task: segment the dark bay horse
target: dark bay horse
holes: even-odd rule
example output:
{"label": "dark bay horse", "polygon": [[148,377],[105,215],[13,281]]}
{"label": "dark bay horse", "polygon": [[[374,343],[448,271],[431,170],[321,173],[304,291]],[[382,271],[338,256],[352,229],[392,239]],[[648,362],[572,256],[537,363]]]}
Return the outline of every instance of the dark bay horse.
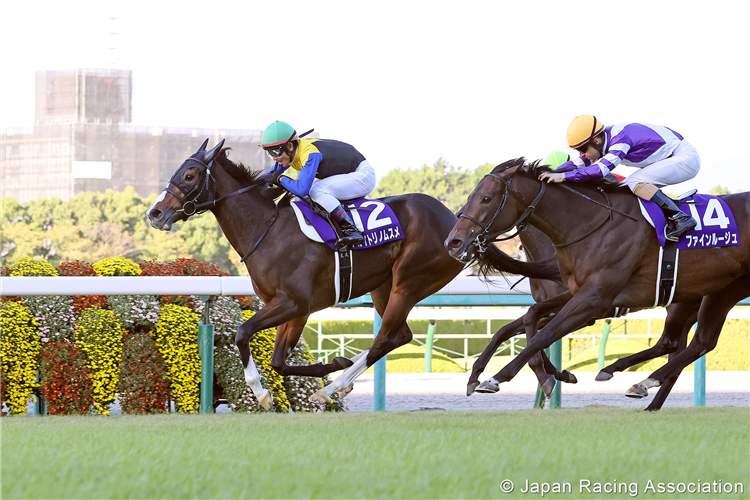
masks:
{"label": "dark bay horse", "polygon": [[[471,395],[478,389],[480,376],[501,344],[512,337],[525,333],[525,315],[500,328],[493,336],[488,345],[473,364],[472,369],[467,385],[467,396]],[[568,371],[557,371],[544,352],[540,350],[538,357],[530,359],[529,366],[534,372],[546,397],[550,398],[558,380],[569,383],[577,383],[576,377]],[[542,232],[532,226],[528,226],[523,230],[517,232],[529,261],[540,262],[556,259],[556,252],[551,242]],[[550,280],[541,280],[531,278],[529,282],[532,296],[537,304],[563,293],[567,290],[562,282]],[[547,324],[552,317],[546,316],[539,320],[538,329]],[[481,267],[483,257],[480,252],[473,255]],[[480,390],[477,392],[489,392]]]}
{"label": "dark bay horse", "polygon": [[[524,351],[490,380],[496,384],[510,380],[537,352],[594,319],[603,317],[613,307],[636,309],[654,307],[659,246],[654,229],[642,218],[637,200],[628,190],[620,189],[607,192],[605,196],[593,186],[577,184],[575,190],[589,199],[570,192],[564,185],[544,185],[536,179],[545,169],[536,162],[528,164],[521,158],[501,164],[481,180],[464,209],[464,214],[495,232],[507,231],[524,219],[545,233],[556,246],[560,270],[568,290],[559,296],[530,308],[531,320],[526,320],[527,335],[533,336]],[[642,382],[633,386],[628,392],[644,397],[650,387],[668,388],[666,384],[679,375],[683,368],[714,348],[727,314],[736,303],[750,295],[750,192],[721,196],[736,217],[741,245],[724,247],[684,250],[680,252],[679,273],[673,301],[677,307],[683,308],[679,315],[685,321],[689,321],[688,309],[698,307],[696,335],[690,345]],[[453,257],[465,260],[476,236],[477,223],[464,217],[456,225],[444,243]],[[534,335],[538,319],[558,307],[558,312],[540,333]],[[604,208],[593,203],[591,199],[606,202]]]}
{"label": "dark bay horse", "polygon": [[[270,393],[262,388],[258,371],[252,359],[248,343],[255,333],[266,328],[278,327],[271,366],[282,375],[299,375],[321,377],[342,369],[347,369],[327,387],[312,396],[314,401],[327,402],[334,392],[348,393],[354,380],[370,366],[389,352],[411,340],[412,334],[406,322],[407,315],[416,303],[441,289],[465,267],[448,254],[442,243],[458,219],[440,201],[421,193],[383,198],[384,202],[391,206],[399,220],[405,237],[373,248],[353,250],[352,298],[370,293],[376,310],[382,319],[382,325],[371,347],[350,359],[337,357],[331,363],[306,366],[289,366],[285,361],[297,343],[310,314],[336,304],[334,252],[324,244],[311,241],[301,232],[287,196],[277,204],[272,200],[280,194],[280,188],[268,189],[258,175],[228,159],[222,142],[206,152],[207,141],[179,167],[162,194],[147,212],[151,225],[157,229],[169,230],[175,222],[208,210],[212,211],[225,235],[246,266],[257,294],[266,304],[259,312],[239,327],[235,340],[240,352],[247,382],[256,397],[267,410],[273,402]],[[518,261],[495,249],[489,257],[495,270],[543,279],[561,279],[556,263],[526,263]]]}
{"label": "dark bay horse", "polygon": [[[623,371],[638,364],[666,354],[673,357],[685,348],[689,330],[696,321],[700,300],[691,302],[674,304],[667,307],[667,316],[663,333],[655,345],[641,352],[622,358],[603,368],[595,379],[602,382],[611,379],[615,372]],[[467,385],[467,397],[475,392],[494,393],[500,388],[492,383],[480,385],[479,377],[500,345],[511,337],[526,333],[525,324],[525,315],[499,329],[474,364]],[[528,225],[517,233],[530,261],[545,261],[556,257],[555,247],[548,237],[532,225]],[[547,398],[551,397],[557,380],[569,383],[577,383],[576,377],[566,370],[557,371],[541,350],[546,375],[540,373],[534,365],[534,358],[528,364],[534,370],[542,390]],[[537,303],[542,303],[566,292],[567,288],[557,281],[529,279],[532,296]],[[547,311],[545,316],[539,319],[537,328],[543,328],[562,307]],[[660,408],[670,389],[660,390],[658,395],[651,404]],[[632,311],[612,308],[604,317],[619,317]],[[672,387],[678,377],[674,377],[669,381],[664,383],[662,387]],[[592,320],[584,326],[591,326],[596,321]]]}

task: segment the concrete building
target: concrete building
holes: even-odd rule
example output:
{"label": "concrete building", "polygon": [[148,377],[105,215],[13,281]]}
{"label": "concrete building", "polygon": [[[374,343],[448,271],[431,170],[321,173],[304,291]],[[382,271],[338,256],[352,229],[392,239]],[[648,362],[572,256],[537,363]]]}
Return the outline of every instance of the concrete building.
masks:
{"label": "concrete building", "polygon": [[156,126],[135,126],[131,124],[132,71],[126,70],[96,69],[74,69],[70,70],[42,71],[36,73],[35,126],[29,129],[0,129],[0,197],[12,197],[22,204],[32,199],[56,197],[65,200],[82,191],[122,190],[132,185],[140,196],[145,197],[162,190],[178,166],[208,138],[210,148],[223,138],[232,150],[231,157],[253,169],[268,169],[272,161],[259,147],[261,130],[200,129],[172,128]]}

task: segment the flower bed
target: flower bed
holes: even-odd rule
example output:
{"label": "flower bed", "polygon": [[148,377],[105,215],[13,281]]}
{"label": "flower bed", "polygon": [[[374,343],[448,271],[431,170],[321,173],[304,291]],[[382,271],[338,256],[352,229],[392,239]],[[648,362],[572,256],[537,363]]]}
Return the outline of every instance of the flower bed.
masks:
{"label": "flower bed", "polygon": [[[179,412],[193,413],[199,411],[200,361],[197,348],[197,326],[206,304],[196,296],[137,296],[39,296],[7,297],[0,303],[2,371],[0,375],[0,394],[11,415],[23,415],[33,393],[44,397],[50,415],[93,414],[108,415],[113,401],[119,399],[123,413],[144,414],[169,411],[171,400]],[[247,386],[234,336],[240,324],[254,314],[261,305],[256,297],[218,297],[209,303],[210,320],[214,327],[214,396],[227,400],[234,412],[264,412]],[[24,258],[0,271],[4,276],[227,276],[215,265],[190,259],[178,259],[166,262],[146,261],[139,264],[122,257],[111,257],[92,264],[80,261],[63,262],[56,269],[43,259]],[[309,396],[329,380],[307,377],[281,377],[270,366],[276,329],[257,332],[249,345],[261,375],[262,384],[274,394],[274,411],[346,411],[344,403],[337,399],[324,408],[309,402]],[[317,362],[302,339],[289,358],[290,364],[309,364]]]}

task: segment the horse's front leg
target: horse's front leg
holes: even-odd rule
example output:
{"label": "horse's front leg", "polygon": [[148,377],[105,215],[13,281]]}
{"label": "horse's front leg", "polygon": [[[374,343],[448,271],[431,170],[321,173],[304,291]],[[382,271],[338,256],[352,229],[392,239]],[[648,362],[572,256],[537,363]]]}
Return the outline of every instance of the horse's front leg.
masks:
{"label": "horse's front leg", "polygon": [[271,410],[273,399],[271,392],[262,387],[260,374],[255,363],[248,343],[256,333],[267,328],[275,327],[302,315],[294,303],[285,296],[276,296],[270,302],[251,318],[240,326],[235,337],[235,342],[240,352],[246,382],[256,398],[264,409]]}
{"label": "horse's front leg", "polygon": [[608,311],[613,299],[599,296],[598,291],[602,288],[592,283],[580,290],[560,311],[545,328],[528,341],[527,346],[519,355],[494,376],[482,384],[497,386],[501,383],[509,381],[518,373],[525,363],[529,362],[537,353],[569,333],[586,325],[591,319],[600,317]]}
{"label": "horse's front leg", "polygon": [[486,367],[500,345],[507,340],[523,332],[523,316],[500,328],[493,336],[490,342],[472,366],[472,370],[467,385],[467,397],[474,393],[476,388],[480,385],[479,377]]}
{"label": "horse's front leg", "polygon": [[[548,320],[549,316],[557,313],[571,299],[571,295],[567,290],[566,292],[532,306],[522,318],[528,342],[534,338],[537,333],[539,324],[541,320],[545,320],[545,325]],[[557,368],[549,372],[545,368],[545,353],[541,350],[534,353],[528,363],[530,367],[535,374],[546,397],[550,398],[555,387],[557,377],[554,375],[558,372]],[[486,393],[496,393],[499,389],[499,382],[493,377],[480,384],[476,389],[477,392]]]}

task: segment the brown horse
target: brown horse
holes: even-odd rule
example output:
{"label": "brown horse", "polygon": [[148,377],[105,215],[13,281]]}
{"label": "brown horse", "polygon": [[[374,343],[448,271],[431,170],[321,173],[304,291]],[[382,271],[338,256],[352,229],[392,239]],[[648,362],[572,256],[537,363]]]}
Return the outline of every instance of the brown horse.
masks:
{"label": "brown horse", "polygon": [[[549,170],[535,162],[527,165],[522,158],[501,164],[481,180],[464,209],[465,217],[458,222],[444,243],[453,257],[463,260],[469,258],[476,236],[477,224],[501,233],[524,221],[535,226],[547,235],[557,248],[560,270],[569,290],[559,296],[530,308],[531,319],[526,324],[527,336],[533,336],[519,356],[488,381],[490,385],[508,381],[540,350],[594,319],[604,317],[612,307],[636,309],[654,307],[659,246],[654,230],[642,217],[637,198],[623,188],[604,193],[605,203],[595,205],[591,200],[602,199],[602,193],[592,186],[579,184],[574,194],[563,185],[544,185],[538,179],[539,173]],[[645,380],[631,388],[629,392],[639,396],[646,396],[648,388],[663,386],[678,376],[683,368],[714,348],[729,309],[750,295],[750,193],[721,196],[736,217],[741,245],[735,246],[683,250],[680,255],[678,283],[672,300],[684,310],[679,314],[683,322],[690,322],[690,315],[685,312],[699,303],[696,334],[690,345]],[[534,336],[538,320],[559,307],[558,312],[542,331]]]}
{"label": "brown horse", "polygon": [[[277,205],[272,200],[282,192],[279,188],[271,189],[254,173],[228,159],[222,141],[210,151],[206,151],[207,141],[178,168],[164,191],[147,213],[152,227],[168,231],[175,222],[208,210],[213,212],[224,234],[245,263],[257,293],[266,306],[239,327],[235,340],[240,352],[248,384],[263,407],[270,409],[272,402],[270,393],[261,387],[259,374],[252,359],[248,343],[255,333],[266,328],[278,327],[271,366],[282,375],[299,375],[319,377],[346,368],[344,373],[311,399],[326,403],[334,392],[348,392],[355,378],[387,353],[411,340],[412,334],[406,322],[407,316],[416,303],[441,289],[463,269],[463,265],[450,257],[442,243],[458,219],[438,200],[420,193],[384,198],[400,221],[404,237],[373,248],[353,250],[352,298],[371,292],[374,308],[382,318],[381,328],[370,349],[357,355],[351,360],[338,356],[332,363],[307,366],[291,366],[286,364],[287,357],[298,341],[309,315],[336,304],[334,253],[327,245],[310,240],[301,232],[287,196]],[[490,258],[498,265],[497,270],[545,279],[561,279],[555,263],[523,263],[495,250]]]}
{"label": "brown horse", "polygon": [[[611,379],[614,373],[666,354],[673,357],[685,348],[689,330],[696,321],[700,300],[691,302],[674,304],[667,307],[667,316],[663,333],[655,345],[641,352],[622,358],[603,368],[597,376],[595,380],[604,381]],[[504,326],[496,332],[488,345],[473,365],[467,386],[467,397],[475,392],[486,393],[496,393],[499,387],[493,383],[480,385],[479,377],[500,345],[512,337],[525,333],[525,322],[532,320],[525,315]],[[527,225],[517,232],[529,260],[534,261],[546,261],[556,257],[555,247],[546,235],[531,225]],[[529,364],[535,372],[541,388],[546,397],[550,398],[555,386],[555,380],[571,383],[577,383],[576,376],[566,370],[557,371],[541,350],[546,375],[540,374],[533,357]],[[529,279],[532,297],[538,304],[564,293],[568,290],[558,281]],[[674,377],[662,385],[662,389],[650,404],[654,407],[660,407],[678,377]],[[561,308],[548,311],[547,315],[539,319],[537,328],[543,328]],[[613,308],[604,317],[618,317],[631,311]],[[585,326],[592,326],[596,321],[592,319]]]}
{"label": "brown horse", "polygon": [[[501,344],[512,337],[525,333],[524,323],[526,319],[525,315],[500,328],[493,336],[488,345],[473,364],[472,369],[467,385],[467,397],[476,392],[496,392],[479,389],[479,377]],[[550,398],[558,380],[568,383],[577,383],[576,377],[566,370],[560,372],[552,364],[544,352],[540,351],[537,356],[529,361],[529,366],[533,370],[546,397]],[[543,233],[532,226],[526,226],[523,230],[519,230],[518,235],[524,247],[528,260],[535,262],[544,262],[556,259],[555,249],[550,241]],[[560,282],[548,280],[529,279],[532,298],[538,303],[545,301],[566,291],[566,287]],[[549,322],[551,316],[546,316],[540,319],[537,328],[541,328]],[[474,254],[474,258],[481,267],[484,258],[481,252]],[[462,209],[458,216],[464,218]]]}

